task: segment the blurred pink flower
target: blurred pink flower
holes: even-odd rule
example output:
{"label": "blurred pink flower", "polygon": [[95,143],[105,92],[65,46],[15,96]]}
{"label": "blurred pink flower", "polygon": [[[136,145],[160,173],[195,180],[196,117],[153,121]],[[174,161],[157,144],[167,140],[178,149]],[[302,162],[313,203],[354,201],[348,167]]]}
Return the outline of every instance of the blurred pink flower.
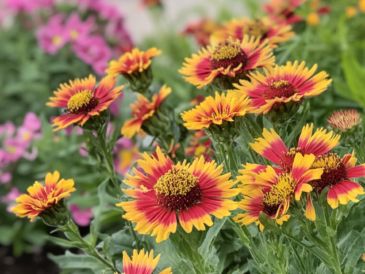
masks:
{"label": "blurred pink flower", "polygon": [[16,187],[12,187],[10,191],[9,191],[7,195],[1,198],[1,202],[7,205],[7,211],[10,212],[11,212],[11,209],[13,206],[17,197],[21,194],[17,188]]}
{"label": "blurred pink flower", "polygon": [[6,1],[5,3],[7,7],[11,10],[15,12],[34,12],[42,8],[46,8],[50,7],[54,5],[54,0],[4,0]]}
{"label": "blurred pink flower", "polygon": [[79,154],[83,157],[87,157],[89,154],[88,149],[86,143],[82,143],[79,148]]}
{"label": "blurred pink flower", "polygon": [[65,30],[67,33],[71,41],[75,41],[78,40],[83,39],[89,35],[94,27],[94,19],[90,16],[86,21],[82,21],[80,17],[77,13],[73,13],[67,20],[64,26]]}
{"label": "blurred pink flower", "polygon": [[28,112],[25,117],[23,123],[23,127],[32,131],[32,132],[36,132],[40,130],[41,128],[41,123],[40,119],[36,116],[36,114],[32,112]]}
{"label": "blurred pink flower", "polygon": [[12,174],[9,172],[2,172],[0,169],[0,184],[8,184],[12,179]]}
{"label": "blurred pink flower", "polygon": [[0,137],[2,137],[6,138],[11,136],[15,133],[16,129],[15,125],[11,122],[7,122],[4,124],[0,125]]}
{"label": "blurred pink flower", "polygon": [[109,108],[112,115],[116,117],[120,115],[120,108],[121,102],[122,102],[124,97],[124,93],[121,93],[119,97],[111,104]]}
{"label": "blurred pink flower", "polygon": [[91,208],[82,209],[78,206],[75,204],[71,204],[70,207],[71,214],[75,222],[80,226],[88,226],[90,223],[93,216]]}
{"label": "blurred pink flower", "polygon": [[93,35],[80,40],[76,41],[73,47],[76,55],[83,61],[87,64],[91,65],[96,73],[101,75],[105,73],[105,70],[108,64],[108,61],[112,58],[112,54],[111,50],[106,42],[102,36]]}
{"label": "blurred pink flower", "polygon": [[64,26],[63,22],[64,18],[61,14],[53,15],[47,23],[39,28],[37,32],[37,36],[38,42],[40,46],[46,53],[53,54],[57,53],[60,49],[64,47],[66,43],[68,43],[70,38]]}

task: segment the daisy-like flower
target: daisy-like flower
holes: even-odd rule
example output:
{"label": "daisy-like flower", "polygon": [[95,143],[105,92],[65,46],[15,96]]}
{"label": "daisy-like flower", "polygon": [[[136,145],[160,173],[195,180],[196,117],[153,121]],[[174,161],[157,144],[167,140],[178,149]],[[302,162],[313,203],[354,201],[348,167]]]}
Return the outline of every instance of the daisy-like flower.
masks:
{"label": "daisy-like flower", "polygon": [[303,19],[295,13],[295,10],[306,0],[271,0],[270,2],[264,5],[264,9],[265,11],[269,16],[271,18],[275,21],[281,23],[292,24],[300,22]]}
{"label": "daisy-like flower", "polygon": [[185,151],[185,154],[189,157],[198,157],[202,156],[208,161],[212,159],[214,155],[213,147],[212,146],[212,142],[208,137],[203,130],[200,130],[195,132],[190,141]]}
{"label": "daisy-like flower", "polygon": [[171,92],[171,88],[164,85],[161,88],[158,94],[154,94],[151,101],[143,95],[139,94],[138,93],[136,102],[131,105],[132,114],[132,118],[126,121],[121,129],[121,134],[128,138],[131,138],[141,130],[143,123],[152,117],[166,98]]}
{"label": "daisy-like flower", "polygon": [[118,60],[114,60],[110,62],[109,66],[107,69],[107,74],[111,76],[125,75],[129,75],[141,73],[149,68],[152,62],[152,58],[157,56],[161,54],[161,51],[155,48],[151,48],[146,51],[142,51],[137,48],[135,48],[130,51],[123,54]]}
{"label": "daisy-like flower", "polygon": [[209,43],[210,37],[214,31],[218,30],[220,26],[218,23],[208,18],[204,18],[199,21],[191,23],[187,25],[183,32],[183,34],[188,35],[194,37],[197,43],[201,46],[207,46]]}
{"label": "daisy-like flower", "polygon": [[133,171],[134,175],[128,175],[124,182],[132,188],[123,190],[127,195],[133,198],[133,200],[116,204],[125,210],[124,218],[137,224],[135,230],[142,234],[149,234],[156,237],[156,243],[167,239],[171,233],[175,233],[178,221],[185,232],[190,233],[194,227],[198,230],[205,230],[206,226],[214,225],[211,216],[219,218],[229,216],[231,211],[236,208],[236,203],[232,200],[239,192],[233,186],[229,173],[223,174],[223,166],[218,166],[214,161],[206,162],[203,157],[197,158],[190,164],[184,161],[174,164],[171,159],[164,155],[158,147],[156,153],[152,155],[144,154],[142,159],[138,161],[138,167]]}
{"label": "daisy-like flower", "polygon": [[266,159],[272,162],[285,170],[289,170],[292,166],[295,154],[299,152],[303,154],[312,154],[318,157],[323,155],[329,152],[339,144],[340,136],[331,131],[322,128],[318,128],[313,134],[313,124],[306,124],[302,129],[298,142],[296,147],[288,148],[284,142],[274,129],[264,129],[262,136],[258,138],[253,142],[250,145],[252,149]]}
{"label": "daisy-like flower", "polygon": [[295,61],[294,63],[290,62],[283,66],[278,66],[266,69],[264,73],[256,72],[249,75],[250,80],[241,80],[239,84],[235,84],[235,90],[239,95],[248,96],[251,100],[252,112],[257,113],[265,114],[283,104],[286,104],[290,102],[299,102],[305,98],[317,96],[325,91],[328,87],[332,80],[328,78],[328,74],[326,72],[322,71],[316,74],[317,66],[316,64],[310,69],[305,66],[305,62],[301,62]]}
{"label": "daisy-like flower", "polygon": [[320,178],[312,183],[316,190],[320,192],[324,189],[328,187],[327,200],[328,204],[333,208],[337,208],[339,204],[344,205],[350,202],[358,202],[357,196],[365,193],[361,185],[351,179],[365,177],[365,164],[356,165],[357,160],[354,154],[347,154],[341,158],[335,153],[328,153],[317,158],[313,164],[313,168],[323,168],[324,172]]}
{"label": "daisy-like flower", "polygon": [[349,109],[345,110],[341,110],[333,112],[329,117],[327,121],[330,126],[334,129],[336,129],[342,132],[344,132],[348,131],[357,126],[362,122],[362,119],[360,113],[355,109]]}
{"label": "daisy-like flower", "polygon": [[[240,174],[237,178],[240,182],[240,189],[245,198],[238,205],[244,212],[235,216],[235,221],[243,225],[248,225],[252,223],[257,223],[263,230],[263,226],[259,220],[260,214],[263,213],[280,224],[288,220],[290,216],[288,210],[293,199],[298,200],[300,199],[302,192],[308,192],[312,191],[311,181],[321,178],[323,168],[311,168],[315,160],[315,155],[304,155],[297,153],[294,159],[292,169],[286,172],[272,167],[253,164],[247,164],[240,170]],[[312,208],[307,206],[307,214],[310,214]]]}
{"label": "daisy-like flower", "polygon": [[99,85],[96,85],[96,80],[94,76],[90,75],[88,78],[78,79],[60,85],[59,89],[54,92],[54,97],[49,98],[48,106],[53,107],[61,108],[65,110],[65,113],[53,119],[53,125],[55,126],[55,130],[59,130],[67,127],[73,124],[77,124],[83,126],[91,117],[99,115],[109,107],[119,96],[123,86],[115,87],[116,82],[114,78],[110,77],[106,77],[102,79]]}
{"label": "daisy-like flower", "polygon": [[251,70],[262,67],[269,67],[273,65],[275,60],[272,50],[266,41],[262,42],[259,38],[252,37],[245,35],[241,41],[230,38],[229,39],[217,44],[208,46],[208,47],[201,50],[198,54],[194,54],[191,58],[187,58],[179,72],[184,76],[186,81],[200,88],[201,88],[211,83],[215,79],[219,77],[224,77],[233,78],[237,76],[244,75]]}
{"label": "daisy-like flower", "polygon": [[249,100],[245,97],[237,97],[233,92],[229,92],[226,94],[222,94],[216,93],[214,97],[210,96],[206,97],[204,101],[192,109],[182,113],[181,116],[184,122],[185,127],[190,130],[200,130],[206,128],[208,128],[213,125],[221,125],[225,122],[233,122],[235,117],[245,116],[249,109]]}
{"label": "daisy-like flower", "polygon": [[43,185],[37,181],[31,186],[27,190],[28,194],[23,194],[19,196],[16,200],[16,205],[12,208],[12,212],[16,214],[19,217],[28,217],[32,221],[38,216],[43,214],[47,211],[61,202],[64,198],[69,197],[71,193],[75,191],[73,179],[60,179],[60,174],[57,170],[55,172],[47,174],[45,178],[45,185]]}
{"label": "daisy-like flower", "polygon": [[[154,251],[152,250],[149,252],[145,252],[143,249],[139,251],[134,248],[133,253],[131,259],[128,255],[126,251],[123,251],[123,269],[122,274],[152,274],[156,268],[160,259],[160,255],[154,257]],[[158,274],[172,274],[172,271],[171,267],[167,267]]]}
{"label": "daisy-like flower", "polygon": [[244,35],[247,35],[255,37],[259,37],[261,40],[268,39],[270,45],[274,47],[278,44],[283,43],[289,40],[294,36],[294,32],[292,32],[292,27],[289,25],[276,23],[267,17],[263,17],[265,18],[255,20],[247,18],[238,19],[234,19],[230,21],[223,25],[224,26],[211,35],[211,41],[215,43],[223,42],[230,37],[240,40],[244,39]]}

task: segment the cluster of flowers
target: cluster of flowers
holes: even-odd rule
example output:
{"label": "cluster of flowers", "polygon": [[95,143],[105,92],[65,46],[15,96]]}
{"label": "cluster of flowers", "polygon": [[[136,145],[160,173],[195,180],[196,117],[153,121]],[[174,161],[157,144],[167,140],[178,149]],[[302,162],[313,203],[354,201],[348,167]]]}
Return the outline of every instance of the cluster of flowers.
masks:
{"label": "cluster of flowers", "polygon": [[[30,1],[8,0],[8,6],[17,13],[25,13],[34,17],[40,17],[32,20],[36,28],[36,34],[39,45],[44,52],[50,54],[56,54],[63,48],[68,45],[77,57],[85,63],[91,66],[96,73],[103,74],[110,59],[132,48],[133,44],[130,36],[125,27],[124,18],[116,7],[101,0],[82,0],[59,3],[53,0],[41,1]],[[69,5],[74,12],[68,15],[57,7],[62,4]],[[49,15],[45,23],[43,17],[37,14],[43,10]]]}
{"label": "cluster of flowers", "polygon": [[21,159],[24,158],[28,160],[34,160],[37,155],[37,150],[31,149],[32,145],[32,142],[40,137],[41,131],[41,122],[35,114],[30,112],[26,114],[26,115],[21,126],[17,128],[12,122],[8,122],[4,124],[0,125],[0,138],[1,142],[0,155],[0,183],[5,184],[11,182],[12,176],[10,170],[12,165]]}
{"label": "cluster of flowers", "polygon": [[[365,164],[356,165],[357,160],[354,152],[342,156],[335,149],[341,138],[336,132],[321,128],[315,129],[313,124],[304,125],[295,145],[285,143],[276,131],[281,126],[276,117],[283,115],[296,116],[304,100],[321,94],[330,86],[331,80],[325,71],[317,72],[317,64],[307,68],[305,62],[295,61],[280,65],[275,64],[274,50],[294,35],[290,26],[268,18],[256,20],[244,19],[231,21],[212,35],[204,48],[185,61],[180,72],[188,82],[199,88],[219,89],[214,95],[194,101],[195,107],[180,114],[184,125],[187,130],[196,130],[186,152],[193,160],[174,161],[174,157],[179,151],[179,139],[170,131],[178,131],[174,116],[164,103],[172,90],[166,84],[157,89],[151,85],[152,79],[151,64],[154,57],[159,55],[160,51],[154,47],[144,52],[136,48],[124,54],[117,60],[111,61],[104,77],[97,84],[95,76],[73,80],[59,87],[49,101],[48,106],[62,109],[64,113],[52,120],[55,130],[64,129],[72,125],[78,125],[92,132],[98,141],[112,182],[116,182],[113,169],[108,162],[108,146],[104,143],[107,121],[105,113],[120,94],[125,86],[117,86],[117,77],[122,76],[128,81],[130,89],[137,93],[136,102],[131,105],[131,119],[127,120],[121,128],[121,135],[129,139],[144,132],[156,138],[159,144],[153,153],[143,153],[137,161],[137,165],[125,176],[122,200],[115,205],[122,208],[124,212],[123,218],[135,224],[134,231],[155,237],[157,243],[165,240],[178,231],[178,226],[188,234],[195,229],[201,231],[212,225],[215,218],[220,219],[233,215],[233,220],[242,225],[256,224],[263,230],[262,214],[280,225],[289,219],[294,201],[305,202],[305,216],[312,221],[316,220],[315,204],[321,202],[322,192],[327,192],[327,202],[332,209],[358,200],[365,190],[353,179],[365,177]],[[73,179],[60,179],[60,174],[56,172],[45,177],[45,186],[37,182],[28,189],[28,194],[19,195],[13,212],[20,217],[27,217],[33,221],[38,215],[49,225],[61,227],[68,232],[76,233],[62,201],[76,190]],[[234,155],[237,145],[236,136],[243,131],[251,131],[244,124],[263,116],[275,127],[262,129],[249,143],[249,147],[268,161],[240,163]],[[158,263],[159,257],[154,258],[152,253],[135,250],[131,259],[127,254],[123,253],[123,273],[134,273],[136,266],[150,274]],[[344,132],[360,125],[361,117],[355,110],[335,112],[328,121],[333,128]],[[94,251],[91,255],[97,258],[113,270],[119,271]],[[116,145],[123,148],[132,147],[128,139],[121,139]],[[291,12],[285,13],[281,11],[274,15],[285,15],[286,20],[294,20]],[[216,151],[209,150],[212,142]],[[161,273],[172,272],[170,267]],[[214,161],[213,156],[219,160],[219,165]],[[133,152],[127,156],[133,158]]]}

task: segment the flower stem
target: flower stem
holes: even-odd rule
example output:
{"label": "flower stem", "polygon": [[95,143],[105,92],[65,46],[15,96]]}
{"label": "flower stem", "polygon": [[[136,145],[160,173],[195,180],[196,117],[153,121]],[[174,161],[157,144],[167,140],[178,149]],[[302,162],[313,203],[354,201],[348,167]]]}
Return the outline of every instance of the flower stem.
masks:
{"label": "flower stem", "polygon": [[66,238],[73,242],[77,242],[79,247],[88,255],[92,257],[93,257],[99,261],[114,272],[117,272],[117,270],[112,263],[105,258],[89,243],[83,239],[76,224],[70,219],[65,225],[61,228],[64,233]]}

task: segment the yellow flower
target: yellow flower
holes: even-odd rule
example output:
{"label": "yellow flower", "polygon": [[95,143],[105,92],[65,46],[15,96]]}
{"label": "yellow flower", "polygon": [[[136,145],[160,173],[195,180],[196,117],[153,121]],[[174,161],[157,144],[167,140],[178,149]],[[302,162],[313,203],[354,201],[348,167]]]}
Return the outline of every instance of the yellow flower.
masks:
{"label": "yellow flower", "polygon": [[308,25],[315,26],[319,25],[320,21],[320,18],[318,13],[316,12],[312,12],[308,14],[306,20]]}
{"label": "yellow flower", "polygon": [[358,12],[356,7],[352,6],[348,6],[345,11],[347,18],[351,18],[357,15],[357,11]]}
{"label": "yellow flower", "polygon": [[365,0],[359,0],[358,3],[359,10],[364,13],[365,11]]}
{"label": "yellow flower", "polygon": [[[123,274],[152,274],[156,268],[158,263],[160,259],[160,255],[154,257],[154,253],[152,249],[150,252],[145,252],[143,249],[139,251],[135,249],[133,250],[132,259],[128,256],[127,252],[123,251]],[[172,274],[171,266],[158,273],[160,274]]]}
{"label": "yellow flower", "polygon": [[161,54],[161,51],[155,48],[151,48],[146,51],[142,51],[137,48],[135,48],[129,52],[124,53],[118,60],[114,60],[110,62],[109,66],[107,69],[107,74],[114,77],[121,74],[124,75],[128,75],[136,73],[141,73],[149,68],[152,62],[152,58],[157,56]]}
{"label": "yellow flower", "polygon": [[74,187],[74,179],[60,179],[60,174],[57,170],[55,172],[47,174],[45,178],[45,185],[43,185],[37,181],[31,186],[27,189],[28,194],[23,194],[19,196],[16,200],[16,205],[12,209],[13,213],[14,213],[19,217],[28,217],[32,221],[39,215],[43,213],[48,209],[56,205],[65,198],[70,196],[70,194],[76,190]]}
{"label": "yellow flower", "polygon": [[225,122],[233,122],[235,117],[244,116],[248,112],[249,108],[249,101],[246,96],[237,97],[233,92],[229,92],[226,94],[222,94],[216,93],[215,97],[209,96],[202,102],[194,108],[185,112],[181,114],[185,127],[190,130],[198,130],[208,128],[212,125],[221,125]]}

